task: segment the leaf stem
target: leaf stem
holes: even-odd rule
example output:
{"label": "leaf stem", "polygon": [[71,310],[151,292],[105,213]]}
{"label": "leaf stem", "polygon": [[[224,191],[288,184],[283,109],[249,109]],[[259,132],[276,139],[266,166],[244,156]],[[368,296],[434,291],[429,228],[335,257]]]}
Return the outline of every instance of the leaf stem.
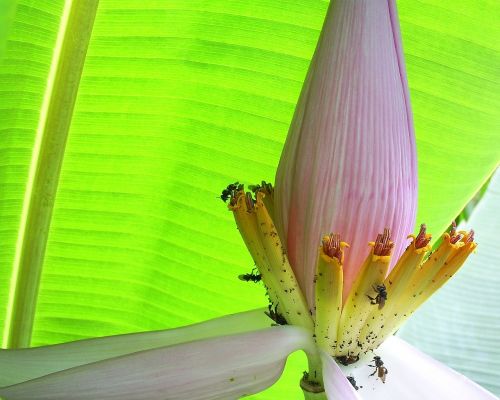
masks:
{"label": "leaf stem", "polygon": [[304,399],[307,400],[327,400],[326,394],[324,391],[319,393],[315,393],[307,391],[303,389]]}
{"label": "leaf stem", "polygon": [[98,5],[98,0],[66,0],[60,24],[40,114],[23,206],[10,286],[10,292],[2,344],[4,348],[21,348],[30,346],[37,299],[44,257],[61,167],[82,71]]}

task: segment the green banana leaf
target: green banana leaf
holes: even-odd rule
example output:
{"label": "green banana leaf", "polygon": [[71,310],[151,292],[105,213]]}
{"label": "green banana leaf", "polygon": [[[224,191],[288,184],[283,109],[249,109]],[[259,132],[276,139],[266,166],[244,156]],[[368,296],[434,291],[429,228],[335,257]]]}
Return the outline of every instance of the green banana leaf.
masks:
{"label": "green banana leaf", "polygon": [[[282,146],[328,4],[325,0],[150,0],[101,0],[95,10],[94,1],[0,0],[0,322],[3,345],[31,342],[21,333],[22,321],[33,319],[32,346],[118,333],[173,327],[266,305],[262,287],[238,281],[237,276],[253,268],[230,214],[218,197],[227,183],[272,181]],[[500,4],[495,0],[402,0],[398,2],[417,136],[420,181],[418,219],[438,236],[491,174],[499,160],[499,93],[500,37],[497,27]],[[288,368],[294,385],[303,366],[300,355]],[[288,390],[286,380],[259,399]]]}

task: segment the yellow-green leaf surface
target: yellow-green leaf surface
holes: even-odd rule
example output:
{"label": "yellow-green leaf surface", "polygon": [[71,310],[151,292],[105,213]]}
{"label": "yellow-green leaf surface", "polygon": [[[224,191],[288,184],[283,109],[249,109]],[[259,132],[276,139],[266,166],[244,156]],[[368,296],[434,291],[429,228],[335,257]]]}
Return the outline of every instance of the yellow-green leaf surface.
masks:
{"label": "yellow-green leaf surface", "polygon": [[[231,217],[218,197],[221,188],[233,181],[255,182],[263,179],[272,180],[284,139],[328,3],[322,0],[174,0],[168,1],[100,0],[73,112],[48,235],[31,344],[36,345],[125,332],[172,327],[265,305],[262,288],[239,281],[236,276],[253,268]],[[500,5],[496,0],[425,0],[402,0],[398,2],[417,136],[420,187],[419,216],[435,234],[443,230],[487,178],[499,160],[499,57],[500,38],[497,21]],[[9,25],[0,29],[0,308],[0,324],[6,327],[7,310],[15,279],[14,261],[17,247],[23,239],[19,229],[39,120],[65,1],[4,1],[12,16],[2,17]],[[294,385],[303,366],[290,372]],[[269,396],[285,395],[279,385]]]}

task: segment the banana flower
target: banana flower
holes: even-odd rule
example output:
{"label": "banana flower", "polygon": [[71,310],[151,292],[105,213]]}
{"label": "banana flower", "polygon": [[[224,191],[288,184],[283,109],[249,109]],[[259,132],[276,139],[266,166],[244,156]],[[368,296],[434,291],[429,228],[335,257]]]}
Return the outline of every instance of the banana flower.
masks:
{"label": "banana flower", "polygon": [[431,238],[422,224],[417,235],[412,235],[416,209],[417,181],[415,140],[395,0],[332,0],[324,27],[303,88],[277,172],[275,188],[264,182],[248,192],[238,183],[229,185],[222,193],[260,273],[241,277],[247,280],[263,280],[271,303],[268,309],[251,311],[177,329],[100,338],[30,349],[0,350],[0,396],[9,399],[234,399],[263,390],[278,379],[289,354],[302,348],[308,356],[309,368],[300,382],[306,399],[494,399],[494,395],[392,335],[409,316],[456,272],[475,247],[473,232],[451,231],[444,234],[442,244],[429,256]]}

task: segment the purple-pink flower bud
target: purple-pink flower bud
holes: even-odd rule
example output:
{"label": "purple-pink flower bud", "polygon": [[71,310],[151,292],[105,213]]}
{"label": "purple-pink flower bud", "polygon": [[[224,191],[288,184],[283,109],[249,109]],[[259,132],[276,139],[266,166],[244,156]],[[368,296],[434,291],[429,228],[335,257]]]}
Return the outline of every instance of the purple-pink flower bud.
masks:
{"label": "purple-pink flower bud", "polygon": [[324,235],[337,231],[350,246],[345,255],[344,270],[344,299],[369,250],[368,242],[373,241],[384,228],[389,228],[395,243],[393,260],[397,259],[406,245],[406,236],[413,231],[417,201],[417,173],[415,139],[398,20],[394,0],[337,0],[330,3],[323,30],[300,97],[277,172],[275,190],[275,222],[286,246],[291,264],[310,305],[314,299],[313,286],[318,248]]}

